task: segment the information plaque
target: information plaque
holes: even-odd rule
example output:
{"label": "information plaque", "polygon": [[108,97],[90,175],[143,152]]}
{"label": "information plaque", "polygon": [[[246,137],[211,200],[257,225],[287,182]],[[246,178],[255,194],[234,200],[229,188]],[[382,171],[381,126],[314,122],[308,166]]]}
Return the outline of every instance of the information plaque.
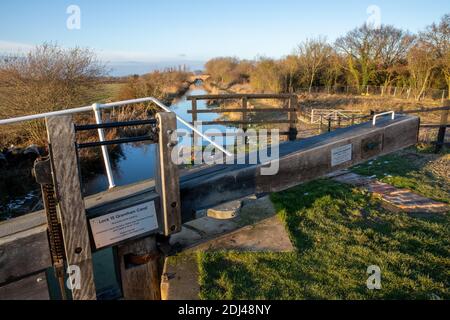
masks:
{"label": "information plaque", "polygon": [[158,224],[154,201],[150,201],[142,204],[137,205],[108,214],[93,218],[89,220],[93,238],[97,249],[115,244],[127,239],[129,239],[158,229]]}
{"label": "information plaque", "polygon": [[333,167],[347,162],[352,160],[352,144],[348,144],[340,147],[334,148],[331,151],[331,166]]}

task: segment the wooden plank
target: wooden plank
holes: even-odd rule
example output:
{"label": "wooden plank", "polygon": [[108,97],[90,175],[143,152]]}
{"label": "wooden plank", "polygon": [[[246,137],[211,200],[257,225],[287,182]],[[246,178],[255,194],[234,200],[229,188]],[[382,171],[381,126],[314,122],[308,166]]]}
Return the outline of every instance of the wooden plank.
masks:
{"label": "wooden plank", "polygon": [[[448,122],[449,110],[445,109],[446,110],[442,110],[441,114],[440,125],[441,125],[439,129],[435,148],[435,153],[437,153],[441,150],[445,140],[446,130]],[[449,99],[444,103],[446,103],[446,107],[450,107],[450,99]]]}
{"label": "wooden plank", "polygon": [[[247,97],[243,97],[242,100],[242,109],[244,110],[242,113],[242,118],[241,118],[243,122],[245,122],[246,123],[242,125],[242,129],[243,129],[245,133],[247,129],[248,115],[247,111],[248,107],[248,101]],[[246,137],[246,143],[248,142]]]}
{"label": "wooden plank", "polygon": [[197,115],[198,111],[203,111],[197,109],[197,99],[195,98],[189,99],[192,100],[192,110],[190,110],[187,112],[192,114],[192,122],[196,122],[197,120]]}
{"label": "wooden plank", "polygon": [[120,268],[121,279],[123,295],[124,299],[131,300],[160,300],[161,296],[160,289],[160,280],[158,269],[158,261],[159,255],[157,250],[155,237],[151,236],[143,239],[135,240],[123,245],[118,246],[118,257]]}
{"label": "wooden plank", "polygon": [[159,127],[159,139],[158,144],[156,186],[158,193],[160,196],[161,209],[164,219],[164,226],[163,230],[165,235],[169,235],[181,231],[181,215],[180,211],[181,203],[180,199],[179,178],[178,166],[171,159],[172,152],[177,142],[171,141],[172,135],[176,130],[176,115],[173,113],[163,112],[156,115]]}
{"label": "wooden plank", "polygon": [[47,225],[47,220],[45,214],[42,215],[43,211],[39,211],[31,213],[25,215],[8,220],[0,222],[0,238],[4,237],[30,229],[41,226]]}
{"label": "wooden plank", "polygon": [[201,100],[212,100],[239,99],[245,98],[252,99],[290,99],[292,95],[290,94],[208,94],[206,95],[201,95],[189,96],[188,95],[187,100],[194,100],[192,99]]}
{"label": "wooden plank", "polygon": [[[192,138],[191,153],[191,158],[194,162],[194,160],[196,156],[195,147],[199,144],[201,140],[198,138],[197,134],[192,134]],[[197,101],[194,97],[192,100],[192,122],[193,126],[196,126],[197,118]]]}
{"label": "wooden plank", "polygon": [[44,270],[52,265],[47,233],[47,228],[46,224],[42,224],[35,227],[5,236],[0,238],[0,283],[9,282],[21,277]]}
{"label": "wooden plank", "polygon": [[40,273],[36,274],[0,287],[0,300],[48,300],[50,299],[46,276],[45,271]]}
{"label": "wooden plank", "polygon": [[73,122],[71,116],[47,117],[46,119],[50,152],[55,183],[55,188],[57,193],[59,214],[65,246],[67,263],[70,266],[77,266],[80,270],[79,281],[80,279],[80,288],[73,288],[72,295],[74,300],[96,300],[96,292],[94,283],[92,259],[84,201],[82,197],[80,181],[80,176],[75,145],[75,132]]}
{"label": "wooden plank", "polygon": [[[249,109],[241,108],[232,109],[220,108],[214,108],[212,109],[198,109],[197,108],[196,113],[221,113],[242,112],[254,113],[265,112],[291,112],[298,111],[298,109],[296,108],[253,108]],[[193,113],[193,111],[188,109],[187,113]]]}

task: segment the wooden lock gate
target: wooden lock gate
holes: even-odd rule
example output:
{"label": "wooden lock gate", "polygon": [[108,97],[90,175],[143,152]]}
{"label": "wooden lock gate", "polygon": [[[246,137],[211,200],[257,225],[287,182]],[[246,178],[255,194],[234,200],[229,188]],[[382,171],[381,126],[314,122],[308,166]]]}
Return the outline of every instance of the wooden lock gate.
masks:
{"label": "wooden lock gate", "polygon": [[[127,299],[159,299],[159,278],[156,263],[156,251],[155,234],[170,235],[180,230],[181,224],[195,218],[195,211],[254,194],[261,194],[280,191],[319,177],[410,146],[417,142],[420,118],[407,115],[396,115],[392,112],[386,117],[374,116],[373,122],[367,122],[306,139],[279,144],[279,158],[272,160],[279,163],[279,172],[274,176],[265,176],[261,171],[268,164],[260,159],[257,164],[221,164],[188,169],[180,173],[169,157],[174,146],[170,140],[170,132],[176,128],[175,113],[158,113],[155,121],[150,119],[148,124],[157,126],[159,130],[154,132],[158,140],[157,179],[115,189],[83,199],[81,192],[77,154],[77,148],[120,143],[128,140],[122,140],[78,144],[75,138],[76,131],[111,127],[115,125],[110,123],[75,127],[70,116],[47,117],[51,159],[51,179],[45,179],[45,170],[41,170],[43,178],[39,181],[44,185],[53,184],[54,196],[62,235],[66,266],[78,266],[81,274],[79,288],[72,290],[73,299],[96,299],[96,293],[93,277],[92,253],[101,248],[114,246],[117,258],[123,297]],[[44,270],[51,266],[52,259],[47,230],[53,223],[42,210],[0,224],[0,299],[49,299]],[[111,222],[110,216],[126,217],[127,210],[134,210],[145,215],[149,211],[140,207],[154,204],[157,227],[144,229],[144,233],[125,238],[105,237],[105,230],[98,225]]]}
{"label": "wooden lock gate", "polygon": [[[159,233],[166,236],[180,231],[181,225],[178,167],[169,159],[175,144],[171,143],[171,135],[176,129],[176,117],[174,113],[164,112],[156,114],[155,119],[76,126],[73,122],[72,116],[58,116],[46,118],[48,135],[52,185],[54,186],[55,196],[44,190],[44,201],[47,212],[51,246],[59,246],[52,242],[51,235],[59,232],[51,229],[55,218],[51,216],[53,210],[48,200],[56,197],[58,216],[62,234],[66,265],[70,271],[77,272],[72,275],[72,296],[74,300],[96,299],[92,258],[92,251],[113,246],[117,248],[117,258],[123,297],[127,299],[160,299],[158,262],[159,256],[156,246],[155,234]],[[158,144],[156,162],[156,188],[152,195],[147,195],[140,200],[130,204],[125,201],[118,206],[112,206],[107,210],[90,214],[86,211],[81,186],[78,158],[78,149],[141,141],[151,141]],[[80,143],[76,142],[76,132],[137,125],[151,125],[153,129],[151,135],[107,141]],[[59,278],[60,290],[63,296],[65,282],[62,277],[65,273],[61,269],[61,261],[53,261]],[[36,178],[45,182],[45,178],[39,176],[39,170],[35,170]],[[48,180],[43,186],[49,186]]]}

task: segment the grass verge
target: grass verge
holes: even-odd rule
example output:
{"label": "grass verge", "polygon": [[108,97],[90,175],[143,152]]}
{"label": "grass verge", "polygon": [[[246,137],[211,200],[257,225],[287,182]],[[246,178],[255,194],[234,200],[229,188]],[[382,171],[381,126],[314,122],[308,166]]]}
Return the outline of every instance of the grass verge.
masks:
{"label": "grass verge", "polygon": [[[450,227],[448,215],[439,215],[424,217],[412,217],[405,214],[393,214],[382,209],[379,202],[364,192],[330,180],[318,180],[271,196],[279,214],[285,223],[297,251],[290,253],[254,253],[220,252],[198,253],[201,293],[201,299],[421,299],[450,298],[449,284],[450,244],[448,237]],[[381,268],[381,290],[368,290],[366,284],[368,276],[367,268],[374,264]]]}
{"label": "grass verge", "polygon": [[447,148],[440,154],[432,154],[427,148],[412,147],[405,150],[385,156],[376,159],[354,167],[351,170],[356,173],[368,176],[376,176],[378,180],[392,185],[398,188],[405,188],[432,199],[443,202],[450,203],[450,176],[448,170],[450,163],[450,154]]}

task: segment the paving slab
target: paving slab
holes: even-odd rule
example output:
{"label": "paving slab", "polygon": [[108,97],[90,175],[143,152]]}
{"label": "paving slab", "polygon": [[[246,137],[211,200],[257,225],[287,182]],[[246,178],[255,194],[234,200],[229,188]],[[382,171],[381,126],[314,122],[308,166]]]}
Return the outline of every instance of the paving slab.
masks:
{"label": "paving slab", "polygon": [[174,256],[167,257],[164,266],[161,288],[162,300],[198,300],[200,290],[198,282],[199,274],[198,270],[197,257],[198,252],[209,251],[228,250],[248,252],[287,252],[295,250],[283,223],[277,215],[269,196],[258,199],[250,199],[243,201],[241,211],[238,217],[228,220],[220,220],[207,217],[200,218],[183,225],[182,232],[171,237],[171,244],[183,247],[182,252]]}
{"label": "paving slab", "polygon": [[199,245],[193,247],[188,251],[200,251],[229,250],[240,251],[263,252],[289,252],[294,250],[294,248],[287,233],[284,225],[280,220],[278,216],[274,216],[250,226],[243,227],[235,231],[199,244]]}
{"label": "paving slab", "polygon": [[198,270],[198,266],[195,253],[188,254],[184,254],[174,257],[170,257],[165,260],[161,284],[161,300],[199,300],[199,296],[200,288],[198,282],[199,273]]}
{"label": "paving slab", "polygon": [[[271,201],[269,196],[259,198],[249,197],[240,201],[239,206],[239,214],[231,219],[218,219],[206,216],[199,216],[201,217],[184,224],[180,233],[172,235],[169,243],[178,250],[183,250],[229,233],[246,226],[251,225],[275,215],[276,211]],[[232,206],[236,207],[239,204],[233,203]]]}
{"label": "paving slab", "polygon": [[362,187],[380,198],[384,203],[386,208],[393,211],[401,211],[409,213],[421,213],[430,214],[450,212],[450,207],[448,204],[436,201],[417,194],[407,189],[400,189],[386,183],[384,183],[374,179],[349,172],[345,172],[344,174],[334,176],[333,180],[359,187]]}

